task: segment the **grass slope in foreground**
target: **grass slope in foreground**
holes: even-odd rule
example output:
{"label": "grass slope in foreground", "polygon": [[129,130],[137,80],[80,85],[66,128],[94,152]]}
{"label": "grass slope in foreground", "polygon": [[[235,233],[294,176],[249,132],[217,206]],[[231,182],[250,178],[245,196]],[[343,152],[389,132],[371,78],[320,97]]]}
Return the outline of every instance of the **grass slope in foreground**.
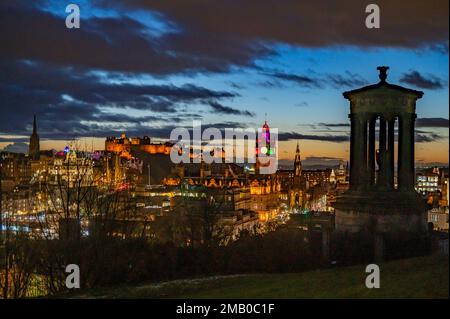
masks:
{"label": "grass slope in foreground", "polygon": [[388,262],[380,265],[381,279],[381,287],[377,289],[366,289],[365,284],[365,265],[312,271],[311,272],[280,274],[260,274],[225,276],[210,277],[187,280],[179,280],[133,287],[121,287],[88,291],[71,296],[77,298],[449,298],[449,265],[447,257],[430,256]]}

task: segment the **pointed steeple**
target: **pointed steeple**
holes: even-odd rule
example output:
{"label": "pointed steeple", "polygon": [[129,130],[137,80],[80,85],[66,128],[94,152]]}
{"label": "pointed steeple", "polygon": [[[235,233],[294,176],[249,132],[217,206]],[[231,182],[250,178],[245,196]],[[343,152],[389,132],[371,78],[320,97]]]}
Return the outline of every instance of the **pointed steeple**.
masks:
{"label": "pointed steeple", "polygon": [[301,157],[299,145],[299,142],[297,142],[297,146],[295,155],[294,164],[294,170],[295,176],[300,176],[302,171]]}
{"label": "pointed steeple", "polygon": [[34,115],[33,122],[33,129],[32,133],[33,135],[37,135],[37,126],[36,119],[36,115]]}
{"label": "pointed steeple", "polygon": [[299,143],[297,140],[297,144],[295,156],[295,162],[299,161],[301,160],[300,153]]}
{"label": "pointed steeple", "polygon": [[37,126],[36,115],[34,115],[33,120],[33,129],[32,134],[30,137],[29,148],[28,155],[34,160],[39,160],[40,156],[40,146],[39,137],[37,133]]}

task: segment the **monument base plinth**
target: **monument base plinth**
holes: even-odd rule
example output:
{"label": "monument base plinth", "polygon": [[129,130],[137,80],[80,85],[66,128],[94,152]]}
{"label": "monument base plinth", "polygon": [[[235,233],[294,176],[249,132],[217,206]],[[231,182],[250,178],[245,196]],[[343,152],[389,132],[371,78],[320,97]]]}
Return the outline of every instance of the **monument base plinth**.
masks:
{"label": "monument base plinth", "polygon": [[370,234],[409,233],[427,233],[428,229],[427,223],[426,208],[424,200],[414,191],[405,192],[397,191],[349,191],[337,199],[335,206],[335,230],[338,232],[346,232],[353,233],[364,232]]}

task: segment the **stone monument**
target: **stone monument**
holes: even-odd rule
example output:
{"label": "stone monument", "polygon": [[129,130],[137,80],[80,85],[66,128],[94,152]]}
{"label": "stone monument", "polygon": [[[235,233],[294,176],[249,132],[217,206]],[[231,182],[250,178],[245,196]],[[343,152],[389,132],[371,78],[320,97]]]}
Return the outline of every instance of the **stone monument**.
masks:
{"label": "stone monument", "polygon": [[[382,66],[378,68],[380,81],[376,84],[343,93],[344,97],[350,101],[351,140],[350,145],[350,189],[337,199],[335,206],[335,227],[337,232],[357,233],[361,232],[374,235],[376,244],[386,234],[404,233],[417,234],[427,234],[427,223],[425,203],[414,188],[415,179],[414,154],[414,130],[416,101],[423,96],[423,92],[410,89],[386,82],[388,67]],[[396,130],[398,138],[396,142]]]}

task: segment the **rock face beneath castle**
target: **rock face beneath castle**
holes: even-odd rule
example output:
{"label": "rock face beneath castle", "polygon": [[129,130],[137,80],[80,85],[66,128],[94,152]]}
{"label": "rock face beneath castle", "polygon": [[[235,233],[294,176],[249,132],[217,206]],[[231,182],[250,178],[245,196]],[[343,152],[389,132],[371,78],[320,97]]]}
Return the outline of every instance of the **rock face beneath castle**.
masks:
{"label": "rock face beneath castle", "polygon": [[[350,101],[351,138],[350,151],[350,188],[342,197],[338,198],[335,207],[335,221],[336,231],[354,233],[363,232],[376,235],[382,234],[408,233],[425,234],[427,230],[427,224],[425,204],[414,188],[415,173],[414,162],[414,124],[416,116],[415,109],[416,101],[423,96],[423,92],[417,91],[391,84],[386,82],[388,67],[379,67],[380,75],[380,83],[343,93],[344,97]],[[398,167],[394,166],[396,157]],[[394,137],[397,130],[398,140]]]}

